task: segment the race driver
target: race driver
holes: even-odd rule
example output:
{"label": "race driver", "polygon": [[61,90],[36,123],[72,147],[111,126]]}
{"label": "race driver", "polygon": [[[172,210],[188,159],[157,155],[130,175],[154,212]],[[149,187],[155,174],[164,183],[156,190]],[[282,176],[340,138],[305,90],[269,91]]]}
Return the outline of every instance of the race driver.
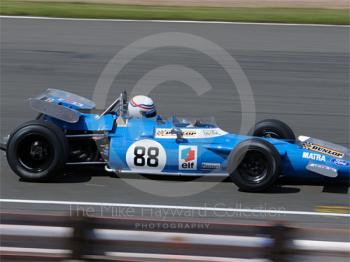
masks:
{"label": "race driver", "polygon": [[139,118],[145,117],[146,118],[152,118],[156,116],[157,112],[153,101],[150,97],[142,95],[139,95],[135,96],[131,99],[130,100],[128,104],[128,112],[130,117]]}

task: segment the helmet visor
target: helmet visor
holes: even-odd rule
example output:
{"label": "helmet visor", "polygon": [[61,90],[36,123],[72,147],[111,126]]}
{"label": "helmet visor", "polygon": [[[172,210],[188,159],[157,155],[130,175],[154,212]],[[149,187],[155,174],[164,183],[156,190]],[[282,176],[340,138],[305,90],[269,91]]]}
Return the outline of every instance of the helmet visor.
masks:
{"label": "helmet visor", "polygon": [[157,112],[154,108],[153,110],[143,111],[141,113],[144,117],[149,118],[155,117],[157,114]]}

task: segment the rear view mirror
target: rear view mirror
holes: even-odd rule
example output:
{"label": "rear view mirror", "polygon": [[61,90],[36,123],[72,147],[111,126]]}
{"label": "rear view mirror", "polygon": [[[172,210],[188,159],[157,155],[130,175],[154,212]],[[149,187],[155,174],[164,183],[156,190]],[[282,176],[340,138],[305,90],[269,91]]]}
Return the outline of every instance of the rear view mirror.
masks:
{"label": "rear view mirror", "polygon": [[172,128],[174,129],[171,129],[170,133],[172,134],[176,134],[177,138],[178,139],[182,139],[183,137],[183,133],[181,129],[177,128]]}

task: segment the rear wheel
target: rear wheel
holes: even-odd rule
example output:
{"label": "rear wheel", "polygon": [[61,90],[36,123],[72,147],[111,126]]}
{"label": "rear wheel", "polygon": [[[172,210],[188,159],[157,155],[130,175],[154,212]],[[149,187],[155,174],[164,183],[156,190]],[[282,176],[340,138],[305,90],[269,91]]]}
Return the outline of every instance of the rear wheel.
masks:
{"label": "rear wheel", "polygon": [[281,159],[278,152],[273,145],[261,139],[250,139],[240,143],[231,153],[229,157],[228,171],[232,180],[241,190],[253,192],[264,191],[273,185],[278,177],[280,172]]}
{"label": "rear wheel", "polygon": [[273,119],[266,119],[255,124],[255,126],[249,131],[249,135],[253,136],[271,138],[282,139],[291,140],[295,140],[295,135],[291,128],[288,125],[281,121]]}
{"label": "rear wheel", "polygon": [[22,178],[29,181],[40,181],[47,180],[54,177],[62,171],[66,162],[69,148],[68,143],[61,129],[50,123],[40,120],[33,120],[35,121],[30,121],[18,127],[10,136],[7,147],[7,159],[10,166],[15,173]]}

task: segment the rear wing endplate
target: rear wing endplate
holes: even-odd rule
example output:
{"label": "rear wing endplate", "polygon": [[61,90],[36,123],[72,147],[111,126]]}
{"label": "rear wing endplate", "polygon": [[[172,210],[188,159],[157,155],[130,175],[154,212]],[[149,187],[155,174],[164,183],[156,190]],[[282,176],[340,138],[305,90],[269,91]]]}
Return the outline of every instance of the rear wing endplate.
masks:
{"label": "rear wing endplate", "polygon": [[29,101],[30,106],[35,110],[39,112],[57,119],[70,123],[74,123],[78,122],[81,114],[76,110],[66,107],[50,102],[36,98],[30,98]]}

